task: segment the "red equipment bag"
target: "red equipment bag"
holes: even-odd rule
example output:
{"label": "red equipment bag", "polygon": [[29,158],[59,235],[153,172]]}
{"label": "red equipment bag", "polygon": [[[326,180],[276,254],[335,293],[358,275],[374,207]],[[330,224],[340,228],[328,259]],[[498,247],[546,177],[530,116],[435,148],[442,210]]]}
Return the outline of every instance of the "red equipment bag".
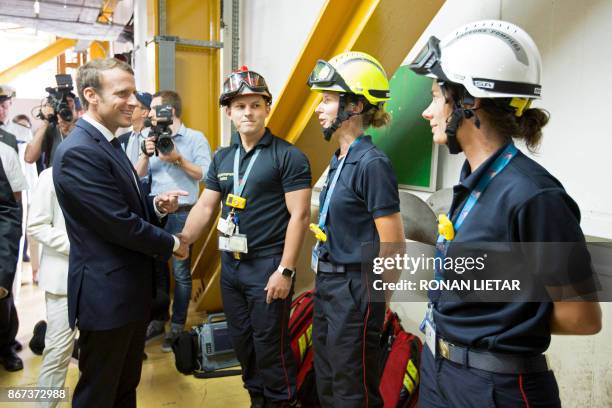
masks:
{"label": "red equipment bag", "polygon": [[380,393],[383,399],[385,408],[412,408],[417,406],[418,400],[419,370],[422,347],[422,343],[419,337],[405,331],[397,314],[387,309],[381,337],[381,361],[382,375],[379,388]]}
{"label": "red equipment bag", "polygon": [[289,322],[289,332],[291,348],[296,362],[297,370],[296,388],[297,392],[297,397],[300,402],[302,407],[313,408],[320,406],[318,399],[313,366],[313,360],[314,354],[312,346],[313,306],[313,290],[303,293],[293,300],[291,307],[292,311]]}

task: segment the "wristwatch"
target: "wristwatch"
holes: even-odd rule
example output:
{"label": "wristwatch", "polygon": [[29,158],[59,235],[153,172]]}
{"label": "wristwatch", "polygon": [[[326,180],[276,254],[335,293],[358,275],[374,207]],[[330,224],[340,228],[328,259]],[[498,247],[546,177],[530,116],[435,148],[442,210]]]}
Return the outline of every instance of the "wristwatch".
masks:
{"label": "wristwatch", "polygon": [[278,270],[280,271],[282,275],[291,279],[293,279],[296,273],[296,271],[282,266],[279,266]]}

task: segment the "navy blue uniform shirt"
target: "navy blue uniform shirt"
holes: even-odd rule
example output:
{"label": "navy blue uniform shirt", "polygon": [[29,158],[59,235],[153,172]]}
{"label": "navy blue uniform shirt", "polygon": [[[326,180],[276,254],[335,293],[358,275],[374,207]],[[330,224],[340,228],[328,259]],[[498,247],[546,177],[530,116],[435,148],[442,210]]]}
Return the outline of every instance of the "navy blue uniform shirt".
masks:
{"label": "navy blue uniform shirt", "polygon": [[[374,221],[376,218],[400,212],[397,180],[388,157],[373,144],[370,136],[363,136],[358,143],[354,144],[345,159],[346,161],[342,169],[331,199],[325,229],[328,240],[319,247],[319,260],[338,264],[358,264],[362,262],[361,245],[366,244],[378,245],[380,240]],[[322,209],[329,185],[339,165],[339,149],[332,158],[328,176],[320,195],[320,209]]]}
{"label": "navy blue uniform shirt", "polygon": [[[454,243],[467,242],[584,242],[584,236],[579,225],[580,215],[578,206],[568,195],[559,181],[540,165],[519,151],[505,169],[494,178],[467,217],[449,247],[449,252]],[[492,303],[446,302],[442,300],[434,307],[434,319],[438,336],[458,344],[494,351],[513,353],[540,354],[548,348],[550,341],[550,331],[549,322],[552,310],[552,302]],[[454,187],[454,194],[451,210],[451,219],[455,223],[464,202],[482,175],[505,148],[505,145],[488,159],[471,174],[469,162],[464,163],[459,184]],[[554,270],[549,270],[547,279],[555,280]],[[591,265],[584,265],[587,270]]]}
{"label": "navy blue uniform shirt", "polygon": [[242,194],[247,201],[245,210],[239,210],[239,232],[247,235],[249,253],[264,250],[278,250],[274,253],[281,253],[284,246],[285,236],[290,216],[285,201],[284,193],[311,188],[311,173],[308,159],[297,147],[275,136],[266,128],[265,133],[256,146],[247,153],[242,145],[238,134],[233,134],[231,146],[219,150],[214,156],[206,178],[206,188],[221,192],[223,205],[222,217],[226,218],[231,209],[225,204],[227,195],[233,192],[233,168],[236,149],[240,149],[240,163],[239,170],[241,180],[257,148],[261,149],[258,157],[252,168]]}

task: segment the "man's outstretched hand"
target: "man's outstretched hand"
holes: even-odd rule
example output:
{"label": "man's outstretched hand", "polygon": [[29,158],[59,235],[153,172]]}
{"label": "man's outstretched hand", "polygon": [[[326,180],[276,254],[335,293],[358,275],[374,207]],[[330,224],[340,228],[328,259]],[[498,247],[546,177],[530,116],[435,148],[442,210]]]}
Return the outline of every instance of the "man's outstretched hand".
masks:
{"label": "man's outstretched hand", "polygon": [[157,209],[162,213],[172,213],[177,210],[179,205],[178,201],[178,197],[183,196],[187,196],[190,194],[188,192],[181,190],[174,190],[172,191],[165,192],[157,195],[154,200],[154,203]]}

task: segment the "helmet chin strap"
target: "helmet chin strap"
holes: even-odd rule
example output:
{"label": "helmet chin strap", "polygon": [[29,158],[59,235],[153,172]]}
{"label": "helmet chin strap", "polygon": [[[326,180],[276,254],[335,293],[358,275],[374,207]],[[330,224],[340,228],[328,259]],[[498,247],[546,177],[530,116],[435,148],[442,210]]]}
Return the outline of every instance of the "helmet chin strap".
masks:
{"label": "helmet chin strap", "polygon": [[323,133],[325,141],[329,141],[337,129],[341,126],[343,122],[347,120],[351,117],[357,115],[356,113],[349,112],[344,109],[346,104],[345,101],[345,94],[343,93],[339,96],[338,112],[337,116],[329,127],[323,129]]}
{"label": "helmet chin strap", "polygon": [[462,147],[460,145],[457,137],[457,133],[463,119],[470,119],[473,117],[476,128],[480,129],[480,121],[476,113],[476,110],[471,108],[464,108],[463,105],[474,105],[475,100],[470,94],[464,95],[462,98],[455,101],[453,111],[447,120],[446,130],[445,130],[447,137],[447,144],[450,154],[457,154],[463,151]]}

